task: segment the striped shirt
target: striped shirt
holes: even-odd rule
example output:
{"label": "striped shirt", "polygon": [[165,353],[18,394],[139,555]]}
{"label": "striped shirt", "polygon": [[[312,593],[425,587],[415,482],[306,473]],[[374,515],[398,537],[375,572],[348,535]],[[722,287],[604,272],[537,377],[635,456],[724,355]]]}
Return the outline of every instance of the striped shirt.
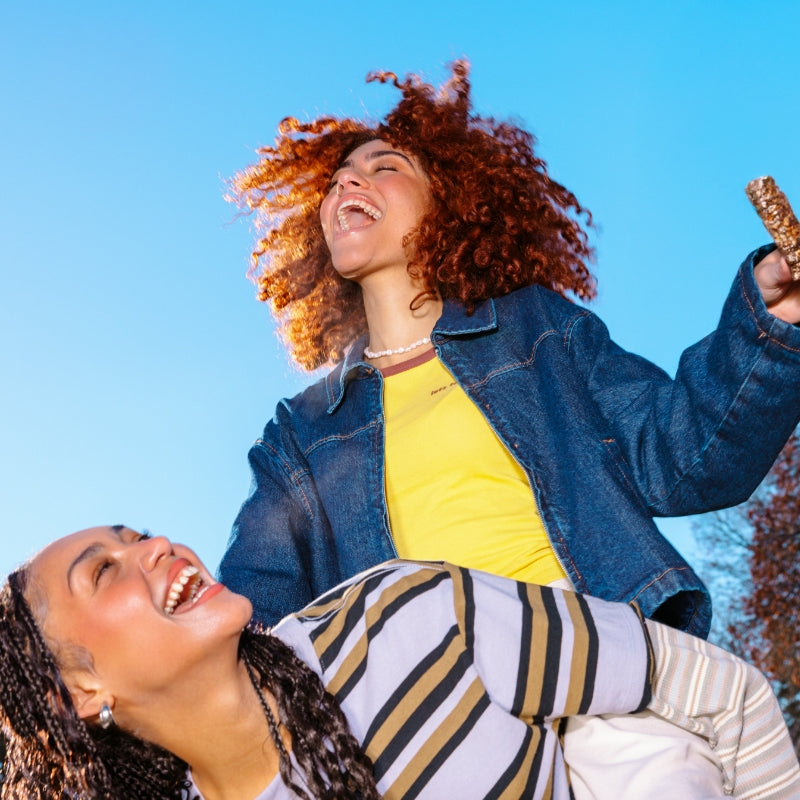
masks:
{"label": "striped shirt", "polygon": [[376,567],[335,588],[298,614],[286,618],[274,630],[322,679],[328,690],[340,701],[354,734],[374,762],[378,787],[386,798],[569,798],[570,791],[558,734],[561,719],[572,714],[629,713],[644,708],[650,696],[650,651],[648,638],[635,611],[627,606],[443,564],[396,561]]}
{"label": "striped shirt", "polygon": [[[335,588],[302,611],[283,620],[272,632],[291,646],[339,700],[353,732],[373,760],[380,790],[388,800],[419,798],[434,800],[497,798],[569,798],[570,792],[559,736],[562,718],[578,714],[628,713],[646,707],[663,718],[708,740],[720,760],[725,794],[743,800],[799,800],[800,767],[775,698],[762,673],[736,657],[693,636],[647,620],[643,625],[632,607],[443,564],[394,561],[372,569]],[[255,800],[286,800],[297,797],[277,776]],[[610,764],[604,787],[614,787],[620,800],[642,800],[627,793]]]}

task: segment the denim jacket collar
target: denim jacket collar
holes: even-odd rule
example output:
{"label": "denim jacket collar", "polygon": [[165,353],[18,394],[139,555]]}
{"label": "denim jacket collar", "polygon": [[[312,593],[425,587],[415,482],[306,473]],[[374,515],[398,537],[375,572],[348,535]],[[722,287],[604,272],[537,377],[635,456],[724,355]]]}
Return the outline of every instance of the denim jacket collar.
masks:
{"label": "denim jacket collar", "polygon": [[447,335],[455,336],[487,332],[497,329],[497,318],[494,301],[490,299],[477,305],[472,315],[467,315],[464,306],[460,303],[450,300],[445,301],[441,317],[434,326],[433,335],[434,342]]}
{"label": "denim jacket collar", "polygon": [[354,341],[346,350],[344,359],[335,366],[327,375],[324,380],[327,399],[329,404],[327,410],[328,415],[334,413],[343,399],[347,384],[361,372],[369,372],[375,369],[363,359],[363,352],[368,343],[368,334],[363,334]]}
{"label": "denim jacket collar", "polygon": [[[457,301],[445,300],[441,316],[435,325],[431,337],[434,345],[446,338],[488,332],[497,329],[497,316],[493,299],[479,303],[472,315],[467,314],[463,305]],[[325,378],[326,391],[329,404],[327,410],[328,415],[334,413],[343,399],[348,383],[359,375],[377,372],[376,368],[366,362],[363,358],[363,352],[368,343],[368,334],[363,334],[348,347],[343,360]]]}

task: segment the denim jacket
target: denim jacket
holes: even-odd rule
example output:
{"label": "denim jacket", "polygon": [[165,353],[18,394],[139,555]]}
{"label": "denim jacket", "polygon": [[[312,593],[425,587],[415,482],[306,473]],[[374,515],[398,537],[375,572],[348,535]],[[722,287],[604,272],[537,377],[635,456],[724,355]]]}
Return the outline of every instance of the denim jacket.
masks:
{"label": "denim jacket", "polygon": [[[715,331],[684,352],[674,379],[649,361],[623,350],[611,340],[604,324],[591,312],[542,287],[531,286],[480,304],[471,316],[457,303],[447,302],[431,336],[439,358],[526,472],[554,552],[577,591],[616,601],[637,602],[644,614],[704,637],[711,618],[710,598],[701,580],[657,528],[652,517],[695,514],[743,502],[763,478],[800,418],[800,329],[769,315],[753,276],[753,266],[773,248],[768,245],[750,254],[740,269]],[[238,515],[219,571],[222,582],[252,599],[256,618],[269,625],[341,581],[396,554],[391,533],[384,486],[382,379],[380,372],[360,358],[365,342],[360,340],[328,375],[292,399],[284,400],[248,454],[253,475],[251,490]]]}

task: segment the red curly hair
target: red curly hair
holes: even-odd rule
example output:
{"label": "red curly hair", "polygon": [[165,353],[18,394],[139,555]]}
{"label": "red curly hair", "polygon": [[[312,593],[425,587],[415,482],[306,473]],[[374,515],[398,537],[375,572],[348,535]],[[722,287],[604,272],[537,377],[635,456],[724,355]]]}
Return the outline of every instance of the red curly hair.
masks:
{"label": "red curly hair", "polygon": [[258,300],[269,301],[294,360],[308,370],[341,360],[348,345],[367,329],[360,286],[335,272],[323,235],[318,213],[332,175],[351,151],[376,138],[418,158],[429,179],[432,205],[413,234],[409,270],[427,293],[461,302],[470,313],[478,302],[536,283],[563,294],[589,300],[595,294],[595,281],[587,266],[595,256],[580,218],[591,226],[591,215],[569,191],[549,177],[545,162],[534,154],[535,137],[518,126],[473,114],[471,106],[468,63],[460,60],[451,65],[452,77],[437,91],[412,73],[402,82],[391,72],[370,73],[366,81],[390,82],[403,94],[400,102],[378,123],[326,116],[305,124],[291,117],[281,121],[274,146],[259,148],[259,161],[232,177],[228,199],[253,212],[262,233],[252,254],[251,274],[258,283]]}

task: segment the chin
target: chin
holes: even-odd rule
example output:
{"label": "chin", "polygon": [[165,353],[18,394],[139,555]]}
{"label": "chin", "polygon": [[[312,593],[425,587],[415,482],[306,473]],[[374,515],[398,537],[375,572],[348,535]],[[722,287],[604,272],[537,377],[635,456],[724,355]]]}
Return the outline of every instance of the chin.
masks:
{"label": "chin", "polygon": [[224,631],[237,634],[251,622],[253,610],[252,604],[248,598],[224,588],[220,593],[208,601],[206,609],[197,609],[195,613],[199,613],[205,616],[206,624],[210,623],[212,628],[220,632]]}
{"label": "chin", "polygon": [[252,618],[253,610],[251,601],[243,595],[235,593],[226,589],[215,599],[220,600],[224,599],[230,615],[233,618],[240,629],[246,626]]}
{"label": "chin", "polygon": [[356,281],[361,271],[362,264],[352,266],[350,265],[334,264],[334,268],[338,275],[345,280]]}

